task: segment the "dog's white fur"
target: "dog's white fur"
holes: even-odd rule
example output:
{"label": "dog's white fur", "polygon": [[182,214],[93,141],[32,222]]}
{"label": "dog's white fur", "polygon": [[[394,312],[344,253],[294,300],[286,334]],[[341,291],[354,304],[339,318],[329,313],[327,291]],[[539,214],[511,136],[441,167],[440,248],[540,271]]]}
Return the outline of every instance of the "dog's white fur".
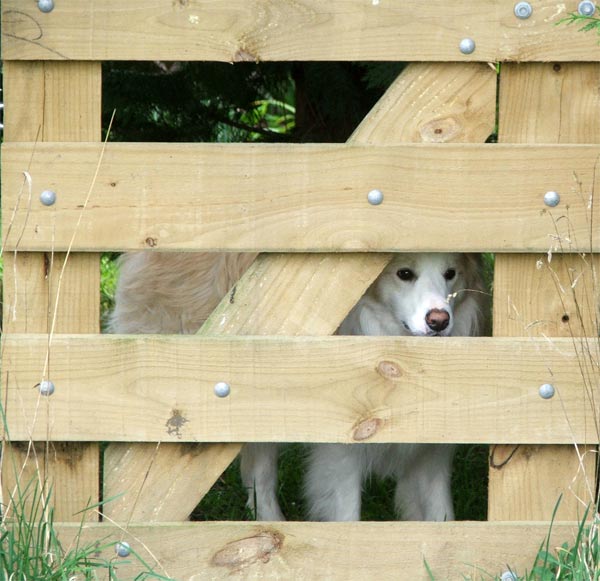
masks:
{"label": "dog's white fur", "polygon": [[[397,254],[341,324],[338,335],[370,335],[475,336],[483,334],[488,309],[479,260],[475,255],[422,253],[418,254]],[[394,477],[397,481],[395,504],[401,518],[413,520],[450,520],[454,518],[450,486],[450,475],[454,447],[450,445],[403,444],[324,445],[312,445],[309,458],[306,490],[311,518],[318,520],[347,521],[360,519],[362,484],[369,473]],[[125,255],[121,260],[115,307],[110,320],[110,331],[118,333],[194,333],[253,260],[254,254],[174,253],[141,252]],[[249,491],[249,506],[255,510],[258,520],[284,520],[277,501],[277,444],[251,444],[245,446],[242,456],[242,478]],[[428,313],[444,313],[445,325],[427,325]]]}

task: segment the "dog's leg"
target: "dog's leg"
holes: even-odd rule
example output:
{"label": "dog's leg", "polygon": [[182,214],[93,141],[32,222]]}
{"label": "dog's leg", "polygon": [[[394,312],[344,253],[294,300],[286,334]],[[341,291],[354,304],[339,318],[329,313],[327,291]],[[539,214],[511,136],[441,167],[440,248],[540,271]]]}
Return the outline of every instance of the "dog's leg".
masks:
{"label": "dog's leg", "polygon": [[398,479],[395,495],[395,503],[397,512],[402,516],[403,520],[445,521],[455,520],[451,493],[451,474],[454,445],[427,445],[422,447],[414,465],[400,475]]}
{"label": "dog's leg", "polygon": [[278,476],[277,472],[278,452],[278,445],[269,443],[251,443],[244,446],[241,453],[241,472],[243,484],[248,492],[248,505],[259,521],[281,521],[285,520],[278,503],[277,496]]}
{"label": "dog's leg", "polygon": [[362,464],[363,453],[360,445],[328,444],[319,444],[311,447],[309,466],[306,478],[305,489],[309,507],[309,516],[310,520],[329,521],[355,521],[360,520],[361,501],[361,491],[363,475]]}

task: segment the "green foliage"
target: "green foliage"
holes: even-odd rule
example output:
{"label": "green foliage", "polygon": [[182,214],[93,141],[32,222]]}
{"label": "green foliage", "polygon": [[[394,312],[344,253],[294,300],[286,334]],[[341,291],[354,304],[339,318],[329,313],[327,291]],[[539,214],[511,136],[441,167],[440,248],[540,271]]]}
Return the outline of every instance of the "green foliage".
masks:
{"label": "green foliage", "polygon": [[559,25],[564,24],[570,25],[577,24],[582,25],[577,29],[583,32],[587,32],[595,30],[600,35],[600,18],[597,18],[589,16],[584,16],[577,13],[570,13],[566,18],[562,19],[555,24]]}
{"label": "green foliage", "polygon": [[293,141],[338,142],[346,140],[363,117],[393,80],[402,67],[402,63],[354,63],[332,62],[296,63],[202,63],[105,62],[103,66],[103,118],[105,128],[114,110],[116,114],[110,138],[114,141],[157,141],[168,142]]}
{"label": "green foliage", "polygon": [[257,65],[243,62],[234,66],[221,63],[174,63],[106,62],[103,66],[103,117],[105,127],[114,109],[116,116],[110,138],[114,141],[144,141],[183,142],[214,141],[246,141],[250,134],[258,132],[267,140],[279,137],[258,125],[246,124],[247,116],[254,103],[263,99],[274,99],[290,104],[290,64],[268,63]]}
{"label": "green foliage", "polygon": [[102,329],[105,325],[107,316],[114,306],[115,293],[118,277],[118,269],[116,259],[117,253],[104,253],[101,258],[101,317]]}

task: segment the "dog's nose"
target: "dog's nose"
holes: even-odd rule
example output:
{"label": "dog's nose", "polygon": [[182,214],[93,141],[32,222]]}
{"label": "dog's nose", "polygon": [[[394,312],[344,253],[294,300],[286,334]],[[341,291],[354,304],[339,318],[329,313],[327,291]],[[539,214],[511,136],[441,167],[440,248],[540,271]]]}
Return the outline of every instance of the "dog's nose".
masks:
{"label": "dog's nose", "polygon": [[436,332],[440,332],[447,328],[449,323],[450,317],[449,313],[445,310],[441,309],[431,309],[426,315],[426,322],[429,328]]}

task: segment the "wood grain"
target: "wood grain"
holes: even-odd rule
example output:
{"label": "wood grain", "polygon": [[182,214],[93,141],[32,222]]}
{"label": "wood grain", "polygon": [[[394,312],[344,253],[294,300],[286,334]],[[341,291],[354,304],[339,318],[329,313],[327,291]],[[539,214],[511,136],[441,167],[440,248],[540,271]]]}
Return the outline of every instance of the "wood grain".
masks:
{"label": "wood grain", "polygon": [[[166,250],[309,251],[389,251],[394,250],[449,251],[588,251],[600,247],[600,231],[590,226],[599,220],[597,205],[590,203],[598,178],[599,147],[595,145],[513,145],[421,144],[382,146],[366,145],[134,144],[108,144],[88,207],[82,207],[100,158],[101,146],[90,144],[20,144],[4,147],[3,214],[15,216],[4,246],[26,250],[65,250],[76,232],[74,248],[84,251],[158,249]],[[20,195],[24,168],[29,164],[35,192],[31,203]],[[49,208],[36,199],[42,189],[55,189],[59,200]],[[543,195],[551,189],[560,193],[560,204],[552,209],[543,204]],[[382,191],[385,199],[379,207],[367,203],[367,193],[374,188]],[[440,236],[440,232],[452,232],[452,236]]]}
{"label": "wood grain", "polygon": [[[429,580],[426,563],[436,579],[480,579],[483,573],[498,577],[509,569],[523,575],[531,569],[538,551],[549,531],[547,523],[485,523],[481,522],[447,523],[385,523],[381,522],[357,523],[199,523],[155,525],[151,527],[135,524],[124,530],[106,525],[85,525],[81,535],[84,542],[100,541],[103,556],[116,566],[120,577],[133,579],[144,570],[133,557],[126,559],[114,559],[114,546],[117,541],[126,541],[158,573],[177,580],[229,579],[233,576],[248,579],[286,579],[297,580],[322,578],[336,580],[392,579]],[[549,542],[551,552],[564,542],[573,543],[577,533],[577,523],[554,523]],[[66,546],[79,532],[75,526],[60,526],[60,536]]]}
{"label": "wood grain", "polygon": [[[548,337],[551,342],[557,336],[572,337],[575,344],[585,344],[583,336],[598,337],[598,316],[597,259],[589,255],[565,254],[570,250],[559,246],[554,252],[542,255],[527,254],[520,256],[496,255],[494,290],[494,334],[498,336],[515,336]],[[600,134],[600,121],[598,87],[600,80],[600,66],[596,64],[547,64],[507,65],[502,67],[499,116],[499,140],[511,143],[596,143]],[[579,518],[588,503],[596,501],[596,453],[593,449],[551,446],[522,447],[497,447],[494,454],[501,459],[490,471],[489,520],[550,519],[560,495],[562,495],[558,518]],[[579,360],[582,381],[590,381],[590,365],[595,366],[587,356]],[[581,234],[582,252],[589,252],[592,247],[589,236]],[[589,353],[597,352],[598,339],[588,342]],[[596,229],[590,212],[588,226],[589,231]],[[573,172],[573,187],[579,188],[577,172]],[[591,205],[596,204],[594,187],[589,195]]]}
{"label": "wood grain", "polygon": [[227,465],[233,461],[239,452],[239,446],[230,444],[182,444],[169,442],[131,443],[112,442],[105,453],[103,480],[104,503],[102,509],[103,515],[113,521],[149,523],[166,520],[165,515],[174,520],[186,520],[201,499],[210,489],[223,472],[223,464]]}
{"label": "wood grain", "polygon": [[[231,442],[242,441],[283,442],[357,442],[361,426],[374,425],[369,442],[590,443],[599,441],[593,390],[598,379],[596,370],[587,381],[582,378],[578,362],[585,358],[595,361],[587,341],[574,345],[572,339],[456,338],[325,337],[321,338],[253,337],[224,338],[188,336],[55,336],[51,346],[50,377],[57,389],[52,397],[40,397],[36,387],[45,373],[46,336],[12,335],[4,340],[5,363],[11,371],[7,383],[8,424],[13,437],[56,440],[168,441]],[[542,383],[552,383],[558,392],[552,400],[542,400],[537,391]],[[223,380],[231,386],[231,396],[219,399],[213,392],[214,385]]]}
{"label": "wood grain", "polygon": [[[350,310],[390,260],[390,254],[364,254],[324,254],[316,257],[318,264],[309,269],[306,264],[314,262],[315,257],[304,254],[268,254],[259,255],[247,272],[228,294],[203,325],[199,333],[204,336],[219,335],[332,335]],[[281,313],[282,305],[286,305],[284,317]]]}
{"label": "wood grain", "polygon": [[[547,0],[535,0],[532,16],[526,20],[515,18],[513,0],[484,0],[476,3],[435,0],[425,3],[413,0],[392,3],[355,0],[332,0],[326,4],[317,0],[282,0],[275,3],[267,0],[216,2],[189,0],[171,2],[132,0],[124,4],[118,0],[106,0],[100,4],[83,3],[76,0],[62,0],[50,14],[41,13],[35,4],[14,0],[5,0],[2,5],[4,59],[143,60],[206,60],[232,62],[331,60],[408,61],[543,61],[556,60],[585,61],[598,58],[595,34],[577,33],[577,26],[555,25],[578,7]],[[470,55],[462,55],[458,45],[465,36],[476,40],[476,50]]]}
{"label": "wood grain", "polygon": [[[49,247],[45,253],[8,252],[4,253],[3,300],[3,329],[5,338],[16,332],[48,333],[52,330],[57,333],[90,333],[99,331],[100,271],[98,254],[71,255],[65,265],[66,256]],[[91,141],[100,139],[100,116],[101,72],[100,63],[57,62],[29,63],[5,62],[3,70],[5,104],[5,142],[37,141],[38,145],[45,141],[57,142],[81,140]],[[100,458],[98,444],[49,442],[33,446],[13,440],[12,445],[4,447],[2,478],[4,501],[33,482],[47,493],[51,486],[53,492],[52,503],[55,519],[81,521],[79,511],[99,500],[99,480]],[[11,214],[3,214],[3,229],[5,233],[11,229]],[[96,518],[95,513],[86,513],[83,518]],[[8,375],[10,371],[3,359],[3,368]],[[23,196],[29,197],[26,181]],[[27,163],[22,171],[30,169]],[[22,434],[23,439],[28,440],[28,435]]]}
{"label": "wood grain", "polygon": [[[384,255],[365,258],[358,255],[344,254],[325,256],[295,254],[291,255],[264,255],[259,257],[202,328],[201,334],[261,334],[267,332],[286,334],[332,334],[371,281],[381,272],[387,259]],[[392,85],[351,137],[351,143],[375,143],[420,142],[428,132],[438,136],[437,129],[454,128],[445,134],[445,141],[460,141],[468,136],[483,142],[494,128],[496,76],[488,66],[476,64],[455,65],[420,64],[408,66]],[[199,502],[204,494],[197,494],[209,488],[216,479],[215,474],[224,470],[241,447],[237,444],[217,445],[219,453],[211,455],[212,471],[196,464],[188,479],[178,479],[168,492],[175,503],[155,495],[153,487],[141,486],[125,489],[108,472],[105,482],[105,492],[125,493],[124,499],[135,495],[136,507],[149,506],[155,520],[183,520],[189,516],[188,499],[195,498]],[[166,455],[158,462],[154,450],[131,445],[128,449],[128,462],[120,463],[119,478],[132,481],[136,479],[140,463],[159,473],[177,473],[188,466],[187,461],[180,462],[177,454]],[[109,505],[105,508],[116,518],[135,518],[138,512],[124,511]],[[425,79],[428,87],[429,100],[425,103],[417,99],[421,79]],[[113,450],[111,444],[104,455],[108,459]],[[169,510],[155,510],[158,505]]]}

